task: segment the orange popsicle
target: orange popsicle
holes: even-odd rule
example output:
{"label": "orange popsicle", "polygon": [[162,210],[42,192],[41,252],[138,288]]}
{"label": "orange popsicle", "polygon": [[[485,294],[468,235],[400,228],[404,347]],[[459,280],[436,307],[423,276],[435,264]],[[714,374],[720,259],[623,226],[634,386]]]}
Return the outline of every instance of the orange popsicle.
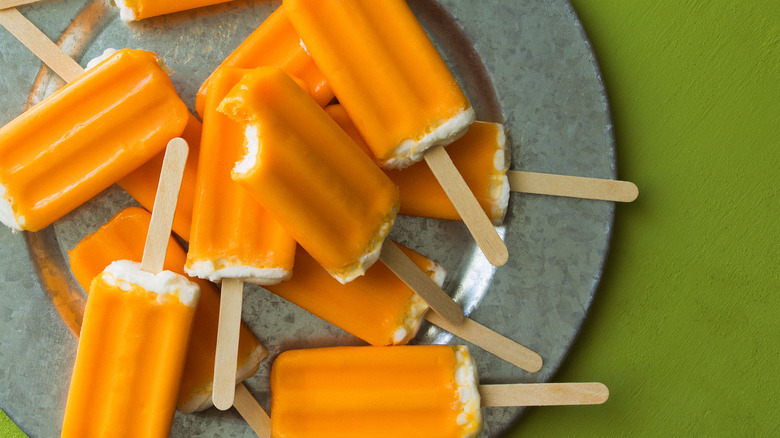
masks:
{"label": "orange popsicle", "polygon": [[[381,262],[371,266],[364,275],[346,284],[342,284],[333,278],[301,247],[296,251],[295,272],[290,280],[266,288],[272,292],[373,345],[405,344],[416,335],[428,309],[427,304]],[[443,283],[446,272],[441,265],[409,249],[399,246],[404,252],[439,285]]]}
{"label": "orange popsicle", "polygon": [[335,278],[344,284],[363,274],[378,258],[385,238],[394,222],[398,205],[398,190],[383,173],[293,79],[277,67],[262,67],[246,73],[220,104],[219,111],[246,125],[247,150],[231,174],[257,201],[271,212],[297,242]]}
{"label": "orange popsicle", "polygon": [[235,362],[243,293],[244,281],[260,284],[274,284],[291,277],[296,243],[280,224],[261,206],[252,200],[249,194],[231,179],[231,169],[246,147],[245,128],[217,111],[217,105],[244,74],[242,69],[223,68],[214,76],[207,92],[191,236],[185,271],[189,274],[214,281],[222,281],[215,367],[215,376],[213,400],[216,407],[223,410],[231,407],[234,399]]}
{"label": "orange popsicle", "polygon": [[421,346],[363,347],[336,347],[286,351],[276,358],[271,371],[272,436],[288,438],[472,438],[479,435],[482,427],[481,407],[583,405],[602,404],[608,399],[609,389],[599,382],[515,384],[479,384],[476,366],[466,346],[426,345]]}
{"label": "orange popsicle", "polygon": [[158,0],[115,0],[116,6],[120,8],[120,18],[124,21],[136,21],[151,17],[192,9],[230,1],[231,0],[166,0],[162,1]]}
{"label": "orange popsicle", "polygon": [[[507,174],[510,162],[509,151],[506,147],[506,138],[503,125],[477,121],[472,124],[464,135],[447,147],[447,151],[456,167],[494,225],[500,225],[503,221],[508,205],[510,190]],[[400,214],[450,220],[460,220],[459,214],[426,163],[416,163],[404,169],[385,169],[385,173],[399,188],[401,199]],[[341,105],[329,105],[325,110],[355,141],[368,154],[372,156],[371,152],[344,109]]]}
{"label": "orange popsicle", "polygon": [[189,113],[153,53],[137,50],[124,49],[115,53],[0,129],[0,221],[16,230],[37,231],[57,220],[153,157],[163,149],[168,141],[182,133]]}
{"label": "orange popsicle", "polygon": [[290,438],[387,438],[404,437],[435,438],[461,438],[478,436],[482,426],[477,370],[467,348],[460,346],[422,346],[366,347],[337,347],[287,351],[279,355],[274,362],[271,374],[272,436]]}
{"label": "orange popsicle", "polygon": [[[121,211],[94,233],[84,238],[69,254],[71,268],[77,281],[88,291],[91,282],[111,261],[120,259],[140,261],[143,253],[143,241],[148,231],[151,214],[141,208],[131,207]],[[194,316],[192,337],[190,342],[178,397],[177,408],[184,413],[204,410],[212,405],[211,394],[213,378],[219,303],[219,295],[215,286],[208,281],[195,278],[189,278],[201,287],[200,300]],[[268,356],[267,350],[243,323],[240,330],[238,364],[236,383],[254,375],[261,361]],[[165,269],[182,274],[186,253],[171,236],[169,241],[165,264]]]}
{"label": "orange popsicle", "polygon": [[[187,141],[190,150],[183,176],[182,184],[178,199],[172,228],[184,241],[189,241],[192,217],[192,211],[195,193],[198,154],[202,128],[202,124],[193,115],[189,115],[188,122],[181,136]],[[143,165],[118,181],[117,184],[150,212],[154,203],[158,179],[161,171],[164,153],[160,153]]]}
{"label": "orange popsicle", "polygon": [[174,412],[190,337],[193,318],[200,293],[199,286],[182,275],[169,271],[163,271],[175,205],[188,150],[186,143],[182,138],[175,138],[168,143],[154,208],[145,242],[141,263],[125,260],[112,262],[91,283],[80,334],[79,344],[65,411],[62,437],[109,436],[134,436],[163,437],[168,435]]}
{"label": "orange popsicle", "polygon": [[350,115],[380,164],[385,167],[402,168],[422,159],[425,151],[432,146],[446,145],[463,134],[475,116],[471,105],[410,9],[403,0],[368,2],[361,0],[285,0],[283,4],[305,47],[325,76],[339,101]]}
{"label": "orange popsicle", "polygon": [[71,381],[61,437],[114,436],[129,436],[164,437],[168,435],[174,412],[190,336],[190,331],[199,293],[199,287],[182,276],[169,271],[154,274],[140,270],[140,264],[124,260],[111,263],[92,283],[85,310],[73,376]]}
{"label": "orange popsicle", "polygon": [[190,242],[185,269],[189,275],[219,281],[224,278],[237,278],[257,284],[272,284],[290,278],[294,260],[295,242],[270,214],[253,200],[248,193],[231,179],[231,168],[239,160],[245,146],[244,126],[233,121],[215,110],[222,99],[244,74],[245,70],[227,68],[220,70],[211,83],[204,116],[203,131],[200,148]]}
{"label": "orange popsicle", "polygon": [[[301,45],[299,36],[291,24],[283,5],[278,8],[225,59],[216,70],[229,67],[242,68],[254,68],[262,66],[277,66],[292,76],[301,80],[305,85],[306,91],[322,106],[328,104],[334,97],[331,89],[324,77],[309,55]],[[210,77],[202,84],[196,96],[196,111],[203,116],[206,92],[214,72]]]}

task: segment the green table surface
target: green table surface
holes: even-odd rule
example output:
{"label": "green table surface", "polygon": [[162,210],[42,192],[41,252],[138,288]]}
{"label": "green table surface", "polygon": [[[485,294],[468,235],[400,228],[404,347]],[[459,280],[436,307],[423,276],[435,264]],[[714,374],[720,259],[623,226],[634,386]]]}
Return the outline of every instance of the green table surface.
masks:
{"label": "green table surface", "polygon": [[676,1],[573,0],[600,63],[613,114],[619,178],[635,182],[641,190],[637,202],[617,206],[613,238],[604,276],[583,329],[556,377],[555,381],[601,381],[610,388],[610,400],[601,406],[529,408],[507,437],[593,437],[780,436],[780,379],[777,374],[780,357],[780,235],[778,223],[780,216],[780,41],[780,2],[773,0],[742,2],[719,0]]}
{"label": "green table surface", "polygon": [[[554,380],[559,381],[600,381],[610,386],[610,401],[600,406],[530,408],[508,434],[508,438],[535,436],[597,437],[610,436],[780,436],[780,381],[776,374],[780,353],[780,234],[777,223],[780,216],[780,92],[780,2],[769,0],[738,2],[722,0],[669,0],[634,2],[619,0],[572,0],[599,59],[613,114],[620,179],[634,181],[640,188],[639,200],[617,207],[612,245],[602,282],[581,334]],[[24,436],[5,415],[0,413],[0,438]]]}

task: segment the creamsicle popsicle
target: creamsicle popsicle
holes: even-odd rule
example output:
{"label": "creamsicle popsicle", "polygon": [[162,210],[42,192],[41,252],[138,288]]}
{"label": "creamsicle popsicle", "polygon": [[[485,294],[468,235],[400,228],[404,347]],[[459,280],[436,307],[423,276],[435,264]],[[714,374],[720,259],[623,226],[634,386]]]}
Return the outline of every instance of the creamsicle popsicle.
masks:
{"label": "creamsicle popsicle", "polygon": [[147,234],[141,263],[125,260],[113,262],[92,281],[86,305],[62,429],[62,437],[107,436],[137,436],[162,437],[168,434],[175,410],[195,310],[200,293],[198,285],[171,271],[163,271],[175,205],[188,150],[186,141],[175,137],[168,144],[149,230]]}
{"label": "creamsicle popsicle", "polygon": [[296,243],[271,214],[253,200],[249,193],[231,179],[231,169],[246,147],[245,128],[217,111],[217,106],[228,92],[244,75],[243,69],[223,68],[215,75],[207,92],[190,243],[185,270],[188,274],[221,282],[220,311],[215,365],[214,404],[219,409],[229,409],[234,400],[235,360],[243,294],[243,283],[274,284],[291,277]]}
{"label": "creamsicle popsicle", "polygon": [[475,118],[472,107],[444,62],[405,2],[397,0],[366,3],[362,0],[284,0],[283,5],[304,46],[325,76],[339,101],[350,115],[382,167],[401,168],[421,160],[427,148],[446,145],[462,135]]}
{"label": "creamsicle popsicle", "polygon": [[291,438],[372,438],[385,437],[454,438],[477,437],[482,427],[477,369],[467,348],[461,346],[429,345],[425,346],[366,347],[337,347],[287,351],[276,357],[271,372],[271,414],[272,436]]}
{"label": "creamsicle popsicle", "polygon": [[472,438],[478,436],[482,428],[482,407],[581,405],[601,404],[607,401],[610,392],[603,383],[591,382],[516,384],[479,384],[477,368],[466,346],[425,345],[421,346],[363,347],[336,347],[286,351],[277,357],[271,371],[271,436],[290,438]]}
{"label": "creamsicle popsicle", "polygon": [[[300,38],[290,22],[282,4],[226,58],[215,71],[224,68],[232,67],[239,68],[254,68],[262,66],[277,66],[290,75],[299,79],[305,85],[305,89],[320,106],[324,106],[334,99],[333,93],[326,80],[309,55],[300,44]],[[196,110],[202,117],[205,104],[206,91],[214,73],[207,79],[201,86],[196,96]]]}
{"label": "creamsicle popsicle", "polygon": [[[510,188],[507,173],[510,163],[510,152],[506,146],[505,128],[500,124],[476,121],[472,124],[464,135],[447,147],[448,154],[494,225],[502,225],[508,206]],[[416,163],[404,169],[385,169],[385,173],[399,188],[401,199],[399,214],[450,220],[460,220],[459,214],[426,163]],[[329,105],[324,109],[353,139],[366,153],[373,157],[371,151],[341,105]]]}
{"label": "creamsicle popsicle", "polygon": [[115,53],[0,129],[0,221],[16,230],[37,231],[57,220],[162,151],[168,141],[182,133],[189,113],[153,53],[138,50],[124,49]]}
{"label": "creamsicle popsicle", "polygon": [[218,109],[238,123],[246,124],[247,151],[231,172],[233,179],[242,185],[257,201],[271,212],[294,239],[335,278],[344,284],[363,274],[379,257],[384,240],[394,223],[399,201],[397,189],[385,175],[291,77],[277,67],[262,67],[248,72],[225,97]]}
{"label": "creamsicle popsicle", "polygon": [[[290,280],[266,287],[270,291],[373,345],[386,345],[405,344],[417,334],[428,308],[427,304],[382,263],[373,264],[364,275],[346,284],[342,284],[332,277],[301,247],[296,251],[295,272]],[[406,254],[441,287],[447,272],[441,265],[409,249],[398,245]]]}
{"label": "creamsicle popsicle", "polygon": [[158,0],[115,0],[115,4],[120,10],[120,18],[124,21],[136,21],[156,16],[207,6],[226,2],[231,0],[166,0],[162,1]]}
{"label": "creamsicle popsicle", "polygon": [[154,274],[140,270],[140,263],[123,260],[114,262],[92,281],[84,316],[75,365],[66,406],[62,437],[111,436],[133,436],[164,437],[168,435],[174,412],[190,336],[192,321],[199,294],[199,287],[179,274],[167,270]]}
{"label": "creamsicle popsicle", "polygon": [[[92,280],[114,260],[125,260],[140,261],[143,253],[143,241],[148,231],[151,214],[139,207],[130,207],[121,211],[95,232],[84,238],[69,254],[71,268],[77,281],[88,291]],[[192,337],[190,341],[176,408],[185,413],[203,410],[212,406],[211,393],[214,374],[214,361],[219,305],[219,295],[215,286],[209,281],[196,278],[188,278],[200,286],[201,296],[194,316]],[[241,324],[236,379],[238,383],[253,375],[261,362],[268,356],[268,352],[246,325]],[[172,236],[169,240],[164,268],[182,275],[186,254]]]}
{"label": "creamsicle popsicle", "polygon": [[[192,211],[195,193],[197,165],[202,127],[201,123],[194,115],[189,115],[188,122],[181,136],[187,141],[190,151],[187,158],[187,162],[182,179],[182,184],[178,199],[172,227],[174,232],[188,242],[191,229]],[[164,153],[160,153],[143,165],[118,181],[117,184],[129,194],[150,212],[154,203],[156,191],[156,183],[159,178],[162,167]]]}
{"label": "creamsicle popsicle", "polygon": [[247,141],[244,134],[245,128],[216,110],[217,106],[228,92],[243,76],[246,70],[227,68],[220,70],[211,83],[204,117],[197,176],[190,241],[185,270],[189,275],[214,281],[220,281],[225,278],[238,278],[248,282],[265,285],[277,283],[291,277],[296,243],[270,214],[253,200],[249,193],[231,179],[231,169],[241,156]]}

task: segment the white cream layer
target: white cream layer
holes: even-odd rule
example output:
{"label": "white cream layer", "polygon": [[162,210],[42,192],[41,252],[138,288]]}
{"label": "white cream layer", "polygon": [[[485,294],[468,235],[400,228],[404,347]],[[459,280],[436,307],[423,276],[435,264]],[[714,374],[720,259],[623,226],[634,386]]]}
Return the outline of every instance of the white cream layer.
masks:
{"label": "white cream layer", "polygon": [[236,175],[241,175],[253,169],[257,164],[257,160],[260,148],[259,141],[259,132],[257,125],[247,124],[245,131],[245,146],[246,150],[241,160],[237,162],[232,171]]}
{"label": "white cream layer", "polygon": [[461,411],[457,418],[458,424],[461,428],[463,438],[472,438],[476,437],[480,434],[483,422],[481,411],[481,398],[478,387],[479,383],[477,368],[466,346],[454,346],[456,358],[456,363],[455,378],[457,385],[457,391],[459,399]]}
{"label": "white cream layer", "polygon": [[0,182],[0,222],[9,227],[15,232],[21,231],[24,223],[24,217],[17,217],[13,211],[11,198],[7,194],[7,188]]}
{"label": "white cream layer", "polygon": [[118,50],[111,48],[106,48],[102,54],[88,61],[86,70],[90,70],[116,53]]}
{"label": "white cream layer", "polygon": [[510,187],[507,175],[511,162],[511,152],[506,146],[506,135],[503,125],[499,125],[496,142],[497,148],[494,157],[494,171],[491,175],[489,193],[492,200],[491,216],[493,224],[497,226],[502,224],[504,220],[508,206],[510,195]]}
{"label": "white cream layer", "polygon": [[205,259],[188,261],[184,269],[187,274],[191,276],[209,280],[213,282],[219,282],[226,278],[233,278],[242,280],[242,281],[259,285],[273,285],[290,278],[292,274],[291,271],[281,268],[259,268],[247,265],[237,264],[229,260],[222,258],[215,259],[217,260]]}
{"label": "white cream layer", "polygon": [[137,1],[115,0],[115,5],[119,8],[120,12],[120,19],[126,22],[135,21],[137,20],[137,16],[136,12],[128,3],[137,5]]}
{"label": "white cream layer", "polygon": [[[407,344],[410,340],[416,336],[422,324],[425,315],[429,309],[428,303],[415,293],[413,293],[410,302],[409,306],[402,323],[393,334],[392,345],[402,345]],[[444,279],[446,278],[446,269],[438,263],[432,261],[430,265],[424,270],[428,275],[439,287],[443,286]]]}
{"label": "white cream layer", "polygon": [[193,307],[197,304],[200,294],[199,286],[182,275],[169,271],[162,271],[156,274],[141,270],[141,263],[125,260],[112,262],[100,275],[102,279],[110,285],[114,285],[125,291],[130,290],[134,285],[156,294],[160,302],[172,299],[176,299],[186,306]]}
{"label": "white cream layer", "polygon": [[429,309],[429,305],[418,294],[412,294],[408,308],[401,324],[393,334],[392,345],[406,345],[410,340],[416,336],[422,324],[425,315]]}
{"label": "white cream layer", "polygon": [[370,242],[365,251],[354,264],[337,271],[328,271],[330,275],[342,284],[345,284],[360,276],[364,275],[367,269],[373,265],[380,257],[382,246],[386,238],[393,226],[398,212],[399,205],[396,205],[391,212],[386,217],[379,229],[372,242]]}
{"label": "white cream layer", "polygon": [[404,168],[421,160],[426,150],[434,146],[450,144],[464,134],[471,123],[475,121],[475,114],[472,107],[465,109],[434,127],[432,131],[417,139],[405,139],[401,141],[393,152],[393,156],[380,164],[384,167],[392,169],[397,169]]}

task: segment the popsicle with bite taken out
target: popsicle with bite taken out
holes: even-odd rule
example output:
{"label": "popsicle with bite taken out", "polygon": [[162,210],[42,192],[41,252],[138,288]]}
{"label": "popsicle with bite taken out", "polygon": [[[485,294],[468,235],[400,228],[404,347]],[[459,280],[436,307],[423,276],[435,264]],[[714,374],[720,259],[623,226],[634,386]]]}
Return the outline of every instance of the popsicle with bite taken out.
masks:
{"label": "popsicle with bite taken out", "polygon": [[[296,241],[325,269],[340,282],[346,283],[360,276],[380,257],[385,264],[393,261],[408,262],[409,272],[398,275],[405,281],[417,279],[429,289],[416,290],[436,312],[453,321],[463,320],[462,310],[400,251],[392,245],[382,245],[394,222],[399,201],[397,189],[387,177],[292,78],[276,67],[262,67],[248,72],[226,96],[218,109],[237,122],[246,125],[248,149],[233,169],[232,177],[271,213]],[[390,268],[395,270],[404,263],[395,263]]]}

